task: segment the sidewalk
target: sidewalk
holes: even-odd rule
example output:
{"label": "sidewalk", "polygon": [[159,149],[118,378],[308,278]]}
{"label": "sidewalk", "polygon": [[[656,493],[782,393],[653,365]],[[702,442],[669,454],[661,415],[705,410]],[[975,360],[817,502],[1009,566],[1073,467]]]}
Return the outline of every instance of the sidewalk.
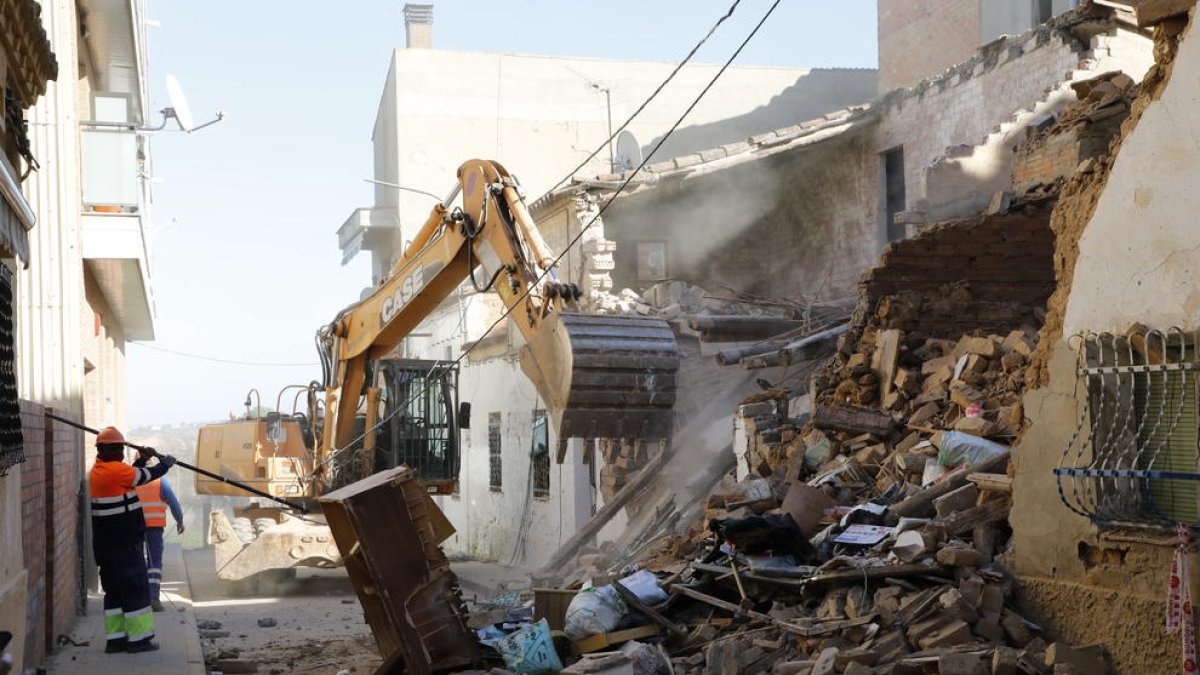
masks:
{"label": "sidewalk", "polygon": [[68,644],[57,648],[47,659],[46,668],[48,673],[72,674],[76,673],[136,675],[162,675],[168,673],[184,675],[205,675],[206,671],[194,614],[192,608],[192,597],[181,549],[178,544],[168,544],[164,550],[162,596],[167,611],[155,614],[156,639],[160,645],[160,651],[137,654],[104,654],[105,640],[101,599],[100,595],[88,595],[88,616],[78,617],[70,633],[71,639],[77,642],[89,641],[89,645],[78,647]]}

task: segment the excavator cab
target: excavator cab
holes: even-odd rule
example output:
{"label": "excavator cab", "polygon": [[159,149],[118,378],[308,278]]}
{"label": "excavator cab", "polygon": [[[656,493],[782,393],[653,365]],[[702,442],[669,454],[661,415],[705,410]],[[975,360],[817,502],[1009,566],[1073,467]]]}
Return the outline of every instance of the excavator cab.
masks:
{"label": "excavator cab", "polygon": [[379,405],[378,418],[384,421],[376,433],[376,447],[374,457],[374,473],[404,465],[414,470],[419,481],[437,492],[452,492],[458,480],[460,464],[460,428],[469,427],[469,419],[465,419],[458,402],[458,366],[452,361],[401,359],[384,359],[377,362],[375,368],[376,380],[382,392]]}

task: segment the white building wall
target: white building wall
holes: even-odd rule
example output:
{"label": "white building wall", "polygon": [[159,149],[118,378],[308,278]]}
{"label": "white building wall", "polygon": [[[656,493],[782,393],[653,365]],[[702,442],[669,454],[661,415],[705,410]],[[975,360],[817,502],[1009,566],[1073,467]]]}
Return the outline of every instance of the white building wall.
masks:
{"label": "white building wall", "polygon": [[21,397],[68,410],[74,415],[82,415],[83,376],[82,337],[78,318],[82,316],[84,287],[80,240],[79,117],[78,54],[80,49],[75,3],[71,0],[49,0],[42,3],[42,19],[58,61],[58,80],[48,84],[46,93],[27,113],[32,151],[42,166],[24,182],[25,194],[39,221],[29,234],[30,264],[18,277],[17,326],[18,384]]}
{"label": "white building wall", "polygon": [[[496,159],[521,180],[531,200],[543,194],[609,136],[608,101],[611,97],[613,130],[639,106],[675,67],[673,63],[624,61],[413,49],[394,52],[375,128],[375,178],[442,195],[450,191],[458,165],[470,158]],[[793,68],[731,67],[688,118],[684,126],[707,125],[744,115],[764,106],[815,71]],[[718,65],[688,65],[629,128],[643,146],[665,132],[714,74]],[[874,78],[847,78],[847,86],[828,88],[758,131],[762,132],[818,116],[831,109],[868,101],[874,96]],[[405,241],[412,238],[432,206],[431,198],[380,186],[376,188],[376,206],[397,206]],[[721,125],[712,125],[688,152],[730,141],[721,137]],[[607,149],[588,166],[593,174],[609,171]],[[836,72],[822,71],[825,77],[837,77]]]}

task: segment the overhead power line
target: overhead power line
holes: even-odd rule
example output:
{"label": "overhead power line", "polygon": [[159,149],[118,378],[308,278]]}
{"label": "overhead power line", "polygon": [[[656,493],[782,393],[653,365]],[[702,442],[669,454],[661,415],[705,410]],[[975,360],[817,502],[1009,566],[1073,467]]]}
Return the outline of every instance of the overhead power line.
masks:
{"label": "overhead power line", "polygon": [[244,366],[265,367],[315,367],[320,364],[314,363],[258,362],[229,359],[178,351],[141,342],[128,342],[131,344],[146,349],[170,354],[181,357],[210,362]]}
{"label": "overhead power line", "polygon": [[[552,262],[511,304],[484,332],[453,361],[454,366],[460,365],[468,356],[496,327],[500,325],[565,256],[574,247],[580,242],[585,232],[590,228],[642,170],[657,151],[679,127],[737,58],[774,12],[782,0],[775,0],[738,47],[658,142],[654,148],[617,188],[605,203],[580,230]],[[424,394],[434,383],[429,378],[438,367],[434,365],[426,375],[427,383],[422,389],[343,447],[334,449],[328,457],[313,469],[314,473],[377,429],[388,422],[402,410],[406,410],[411,403]],[[739,2],[735,2],[728,12],[718,21],[717,26],[730,15]]]}
{"label": "overhead power line", "polygon": [[[667,77],[615,131],[610,131],[611,135],[597,146],[583,161],[548,189],[536,202],[550,194],[572,178],[579,170],[583,168],[602,151],[610,146],[619,134],[623,132],[667,86],[723,23],[731,17],[742,0],[735,0],[725,13],[713,24],[707,32],[675,67]],[[647,157],[654,156],[652,151]]]}

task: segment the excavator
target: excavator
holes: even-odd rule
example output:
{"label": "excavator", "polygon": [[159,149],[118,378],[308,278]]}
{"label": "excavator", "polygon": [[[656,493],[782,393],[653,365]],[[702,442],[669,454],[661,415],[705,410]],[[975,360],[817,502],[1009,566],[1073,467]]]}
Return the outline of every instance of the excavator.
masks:
{"label": "excavator", "polygon": [[[650,317],[582,313],[580,287],[558,279],[555,254],[546,244],[525,205],[518,180],[496,161],[470,160],[460,165],[453,190],[433,210],[387,278],[367,297],[343,310],[315,336],[322,366],[322,380],[300,387],[289,415],[278,409],[262,415],[247,412],[246,418],[201,427],[196,454],[200,467],[250,485],[302,509],[280,508],[259,503],[234,509],[232,521],[221,509],[210,512],[208,539],[216,551],[217,578],[234,582],[294,575],[296,567],[337,567],[344,562],[315,501],[326,493],[402,465],[414,471],[442,532],[453,531],[428,495],[449,494],[456,490],[460,460],[460,430],[469,426],[469,402],[458,401],[458,361],[409,360],[396,353],[403,340],[466,280],[478,292],[495,291],[524,342],[519,355],[521,369],[536,388],[558,441],[560,462],[567,438],[664,440],[671,435],[679,355],[673,332],[665,321]],[[240,493],[229,484],[196,475],[197,494],[234,496]]]}

